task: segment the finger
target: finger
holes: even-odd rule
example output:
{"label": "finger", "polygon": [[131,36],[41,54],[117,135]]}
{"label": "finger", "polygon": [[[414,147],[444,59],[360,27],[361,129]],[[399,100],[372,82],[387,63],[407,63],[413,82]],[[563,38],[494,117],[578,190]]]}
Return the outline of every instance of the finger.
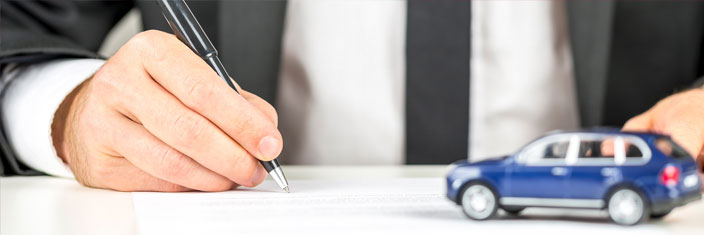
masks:
{"label": "finger", "polygon": [[192,189],[204,191],[223,191],[232,188],[233,184],[230,180],[207,169],[188,157],[167,145],[158,139],[141,126],[125,118],[113,120],[117,130],[110,134],[110,145],[114,146],[115,151],[126,158],[130,162],[138,168],[155,177],[176,184]]}
{"label": "finger", "polygon": [[671,138],[688,152],[692,157],[697,158],[701,153],[704,146],[704,121],[699,118],[687,116],[680,116],[680,118],[673,119],[667,123],[664,132],[672,137]]}
{"label": "finger", "polygon": [[615,140],[612,138],[606,138],[601,144],[601,149],[600,151],[602,156],[614,156],[615,154],[615,148],[614,143],[615,145]]}
{"label": "finger", "polygon": [[625,123],[622,129],[624,131],[631,131],[642,132],[653,131],[652,116],[649,112],[648,112],[641,114],[630,119]]}
{"label": "finger", "polygon": [[113,190],[129,192],[136,191],[178,192],[191,191],[191,189],[157,178],[139,169],[122,157],[102,156],[103,162],[92,175],[92,184],[87,186],[93,187],[113,189]]}
{"label": "finger", "polygon": [[203,166],[241,185],[252,187],[258,184],[266,177],[256,171],[265,171],[252,155],[207,119],[189,109],[152,80],[143,79],[135,82],[140,92],[136,93],[137,100],[150,100],[150,102],[143,102],[136,104],[130,104],[129,110],[149,132],[169,146],[191,158]]}
{"label": "finger", "polygon": [[240,90],[240,94],[250,103],[266,116],[268,117],[271,122],[275,125],[273,126],[278,126],[278,115],[276,111],[273,106],[266,101],[260,97],[253,94],[245,90]]}
{"label": "finger", "polygon": [[283,144],[281,135],[274,124],[254,106],[228,86],[206,63],[172,35],[161,32],[151,31],[138,38],[145,44],[142,48],[148,48],[141,57],[144,68],[152,77],[157,82],[189,108],[202,115],[216,125],[254,156],[263,160],[271,160],[280,154]]}

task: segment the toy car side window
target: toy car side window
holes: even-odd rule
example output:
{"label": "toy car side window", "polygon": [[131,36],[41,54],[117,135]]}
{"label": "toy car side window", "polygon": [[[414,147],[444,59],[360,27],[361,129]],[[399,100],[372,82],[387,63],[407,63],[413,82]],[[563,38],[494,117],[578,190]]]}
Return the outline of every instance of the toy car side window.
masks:
{"label": "toy car side window", "polygon": [[577,141],[572,141],[571,135],[564,134],[562,135],[556,135],[548,136],[533,142],[524,148],[518,156],[518,162],[527,165],[564,165],[566,157],[569,155],[570,143]]}
{"label": "toy car side window", "polygon": [[660,137],[655,141],[655,145],[658,150],[665,155],[674,158],[686,158],[691,156],[681,147],[674,142],[669,138],[665,137]]}
{"label": "toy car side window", "polygon": [[641,158],[645,155],[643,153],[637,145],[633,144],[631,139],[629,138],[628,138],[624,140],[626,146],[627,146],[625,155],[627,159],[632,158]]}
{"label": "toy car side window", "polygon": [[636,165],[647,162],[646,156],[647,146],[641,139],[635,136],[623,135],[599,134],[590,134],[581,136],[579,153],[577,163],[579,165]]}
{"label": "toy car side window", "polygon": [[559,142],[549,143],[547,146],[544,150],[544,153],[543,158],[546,159],[563,159],[565,158],[567,154],[567,150],[569,146],[569,142],[567,141],[557,141]]}
{"label": "toy car side window", "polygon": [[614,149],[615,137],[606,135],[582,135],[579,144],[578,158],[575,165],[614,165],[615,163],[614,159],[615,153]]}

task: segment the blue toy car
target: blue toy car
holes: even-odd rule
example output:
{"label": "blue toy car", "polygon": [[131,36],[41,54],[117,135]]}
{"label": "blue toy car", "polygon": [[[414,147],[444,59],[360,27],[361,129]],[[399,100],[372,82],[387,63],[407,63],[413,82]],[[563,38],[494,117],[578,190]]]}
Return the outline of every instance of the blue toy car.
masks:
{"label": "blue toy car", "polygon": [[649,133],[634,133],[615,130],[594,130],[577,132],[559,132],[546,135],[528,144],[514,154],[502,158],[471,163],[464,161],[455,163],[447,176],[447,197],[461,206],[465,214],[471,219],[484,220],[493,217],[499,208],[511,214],[516,214],[527,207],[553,207],[606,209],[612,221],[624,225],[635,225],[649,218],[665,217],[673,208],[701,199],[701,183],[697,174],[696,164],[691,156],[667,136]]}

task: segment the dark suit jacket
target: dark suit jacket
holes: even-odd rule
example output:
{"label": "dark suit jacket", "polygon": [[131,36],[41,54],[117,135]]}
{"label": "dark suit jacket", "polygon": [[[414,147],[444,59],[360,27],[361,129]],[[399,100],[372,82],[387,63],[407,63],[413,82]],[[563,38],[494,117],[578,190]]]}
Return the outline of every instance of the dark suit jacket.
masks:
{"label": "dark suit jacket", "polygon": [[[580,115],[583,126],[605,125],[620,126],[629,118],[646,110],[659,100],[676,91],[690,86],[704,74],[704,2],[694,1],[679,2],[595,1],[567,1],[567,8],[569,33],[573,56]],[[135,7],[141,10],[145,29],[157,29],[170,32],[156,3],[141,1],[49,1],[43,2],[2,0],[0,34],[0,68],[5,69],[10,64],[34,63],[59,58],[76,58],[99,57],[96,52],[108,31],[126,12]],[[242,86],[273,103],[276,93],[286,1],[192,1],[189,5],[218,49],[227,68]],[[415,132],[416,125],[407,127],[409,135],[424,135],[428,140],[420,151],[408,150],[408,163],[445,163],[466,155],[466,126],[440,123]],[[421,35],[438,39],[424,41],[427,50],[435,42],[443,42],[444,36],[453,34],[452,27],[445,27],[447,32],[429,35],[418,31],[411,18],[422,15],[425,23],[448,16],[433,4],[457,4],[445,9],[462,8],[464,12],[469,12],[469,1],[415,1],[409,1],[408,39]],[[5,174],[29,174],[36,173],[17,161],[3,134],[0,132],[1,168]],[[407,99],[407,103],[426,105],[431,109],[448,101],[430,96]],[[430,117],[420,117],[420,120],[438,120],[457,115],[466,123],[468,107],[462,108]],[[468,90],[468,77],[461,74],[459,82],[464,90]],[[408,67],[407,76],[416,76],[424,71]],[[413,44],[406,49],[410,56],[418,51]],[[423,130],[441,130],[436,136]],[[459,22],[454,20],[446,20],[443,26]],[[407,118],[415,117],[418,113],[408,112]],[[412,15],[410,7],[424,5],[415,9]],[[448,158],[426,156],[430,153]],[[414,146],[413,141],[407,141],[407,145]],[[3,90],[7,82],[0,83]]]}

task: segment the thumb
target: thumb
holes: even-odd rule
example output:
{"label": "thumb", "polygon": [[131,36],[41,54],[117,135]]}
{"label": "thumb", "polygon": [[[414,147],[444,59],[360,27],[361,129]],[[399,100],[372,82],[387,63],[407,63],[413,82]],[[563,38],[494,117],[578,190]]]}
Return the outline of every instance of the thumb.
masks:
{"label": "thumb", "polygon": [[654,131],[656,130],[652,130],[653,126],[652,121],[652,116],[649,111],[644,113],[630,119],[625,123],[622,129],[624,131],[632,131],[643,132],[650,131]]}

